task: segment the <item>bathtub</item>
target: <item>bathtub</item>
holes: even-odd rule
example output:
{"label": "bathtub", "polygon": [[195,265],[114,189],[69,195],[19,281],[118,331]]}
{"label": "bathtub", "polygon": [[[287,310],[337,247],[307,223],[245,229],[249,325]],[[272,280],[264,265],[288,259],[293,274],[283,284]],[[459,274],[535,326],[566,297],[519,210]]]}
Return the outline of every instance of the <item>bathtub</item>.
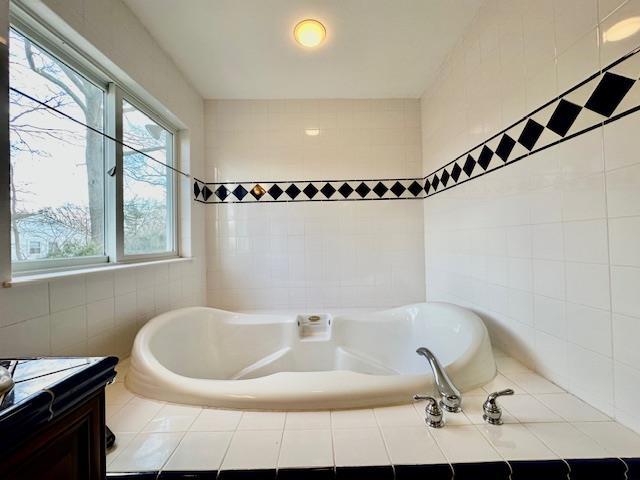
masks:
{"label": "bathtub", "polygon": [[162,314],[149,321],[138,333],[134,343],[126,385],[132,392],[151,398],[178,403],[241,409],[298,410],[352,408],[409,403],[414,394],[433,391],[432,377],[427,361],[415,353],[416,348],[424,345],[434,352],[459,390],[464,392],[484,384],[494,378],[496,370],[488,333],[480,318],[471,311],[447,303],[421,303],[379,312],[336,315],[305,315],[241,314],[203,307],[185,308]]}

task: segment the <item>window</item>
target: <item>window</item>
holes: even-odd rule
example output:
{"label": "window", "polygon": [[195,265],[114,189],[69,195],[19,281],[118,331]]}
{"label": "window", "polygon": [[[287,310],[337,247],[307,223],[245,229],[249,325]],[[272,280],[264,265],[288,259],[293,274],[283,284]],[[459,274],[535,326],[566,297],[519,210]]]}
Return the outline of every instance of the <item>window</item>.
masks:
{"label": "window", "polygon": [[30,241],[29,246],[29,254],[32,255],[40,255],[41,253],[41,245],[40,241]]}
{"label": "window", "polygon": [[[123,149],[123,185],[124,249],[125,255],[147,254],[172,250],[172,219],[173,215],[171,194],[172,171],[162,164],[170,165],[173,149],[173,135],[130,103],[124,100],[122,105],[123,127],[123,138],[126,145]],[[162,163],[156,163],[138,152],[150,154]]]}
{"label": "window", "polygon": [[10,34],[10,171],[11,259],[14,272],[21,272],[109,262],[124,262],[176,255],[176,234],[175,175],[170,167],[174,165],[174,131],[156,114],[108,78],[102,78],[89,69],[78,68],[78,62],[66,58],[45,42],[34,40],[38,36],[22,33],[29,30],[12,27]]}
{"label": "window", "polygon": [[[12,260],[16,263],[32,260],[31,243],[36,238],[57,246],[47,252],[46,258],[51,259],[98,256],[104,256],[104,193],[103,182],[104,152],[102,135],[68,120],[43,106],[12,90],[9,97],[10,121],[10,193],[12,252]],[[103,127],[105,91],[16,31],[10,30],[10,86],[31,96],[101,131]]]}

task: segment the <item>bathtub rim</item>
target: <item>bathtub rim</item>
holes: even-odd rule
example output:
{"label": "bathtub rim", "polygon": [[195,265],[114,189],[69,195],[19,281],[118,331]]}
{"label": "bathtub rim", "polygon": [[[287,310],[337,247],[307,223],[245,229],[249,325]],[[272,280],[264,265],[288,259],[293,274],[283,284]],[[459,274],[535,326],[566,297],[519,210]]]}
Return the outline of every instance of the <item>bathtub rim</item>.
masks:
{"label": "bathtub rim", "polygon": [[[425,374],[378,375],[342,370],[311,372],[280,372],[256,378],[238,380],[195,378],[179,374],[166,367],[151,350],[150,343],[152,336],[165,324],[174,320],[182,314],[196,311],[215,312],[232,317],[233,321],[242,321],[243,317],[263,317],[264,322],[292,323],[296,321],[295,315],[233,312],[209,307],[196,306],[178,309],[158,315],[145,324],[136,335],[128,374],[125,381],[130,390],[145,397],[176,403],[231,409],[254,410],[311,410],[360,408],[408,403],[414,394],[432,391],[433,385],[431,373],[425,362]],[[444,368],[452,378],[465,374],[473,357],[479,356],[481,361],[489,362],[493,368],[486,369],[490,374],[480,376],[465,387],[463,391],[468,391],[487,383],[495,376],[496,370],[488,332],[480,317],[471,310],[445,302],[421,302],[394,308],[360,313],[384,313],[429,305],[456,310],[474,330],[471,335],[472,340],[462,354]],[[314,380],[319,376],[333,387],[328,391],[314,390]],[[343,316],[350,321],[358,321],[347,314],[333,316],[336,320]]]}

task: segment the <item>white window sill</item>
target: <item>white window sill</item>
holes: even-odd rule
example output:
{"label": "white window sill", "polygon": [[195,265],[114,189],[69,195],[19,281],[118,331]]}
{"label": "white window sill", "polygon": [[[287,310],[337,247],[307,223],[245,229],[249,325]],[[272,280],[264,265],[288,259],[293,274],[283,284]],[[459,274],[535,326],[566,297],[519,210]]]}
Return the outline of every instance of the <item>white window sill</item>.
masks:
{"label": "white window sill", "polygon": [[5,282],[1,285],[6,288],[9,287],[30,284],[43,283],[59,279],[94,273],[140,268],[147,266],[162,265],[180,263],[190,263],[193,259],[190,257],[175,257],[171,258],[144,262],[113,264],[95,265],[85,268],[79,268],[61,271],[37,273],[38,274],[27,274],[14,277],[10,282]]}

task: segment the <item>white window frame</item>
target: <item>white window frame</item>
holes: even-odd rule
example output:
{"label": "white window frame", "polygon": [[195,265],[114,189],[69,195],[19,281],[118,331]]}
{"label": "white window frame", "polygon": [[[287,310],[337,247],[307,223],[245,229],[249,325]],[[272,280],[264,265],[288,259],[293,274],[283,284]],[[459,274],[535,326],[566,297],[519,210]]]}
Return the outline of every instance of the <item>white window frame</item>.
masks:
{"label": "white window frame", "polygon": [[[123,172],[123,148],[121,144],[104,137],[104,243],[105,255],[15,262],[11,262],[12,276],[29,275],[131,263],[142,263],[175,258],[179,258],[179,216],[178,174],[169,168],[170,180],[167,186],[167,196],[169,200],[170,210],[169,214],[171,233],[168,237],[171,247],[167,251],[146,254],[126,255],[124,251]],[[126,100],[171,134],[173,138],[171,156],[168,166],[179,169],[178,129],[162,115],[124,87],[118,82],[116,77],[100,67],[72,44],[22,8],[11,3],[10,27],[33,41],[37,46],[66,64],[104,91],[104,133],[122,141],[122,101]],[[107,173],[115,165],[115,176],[110,177]]]}

